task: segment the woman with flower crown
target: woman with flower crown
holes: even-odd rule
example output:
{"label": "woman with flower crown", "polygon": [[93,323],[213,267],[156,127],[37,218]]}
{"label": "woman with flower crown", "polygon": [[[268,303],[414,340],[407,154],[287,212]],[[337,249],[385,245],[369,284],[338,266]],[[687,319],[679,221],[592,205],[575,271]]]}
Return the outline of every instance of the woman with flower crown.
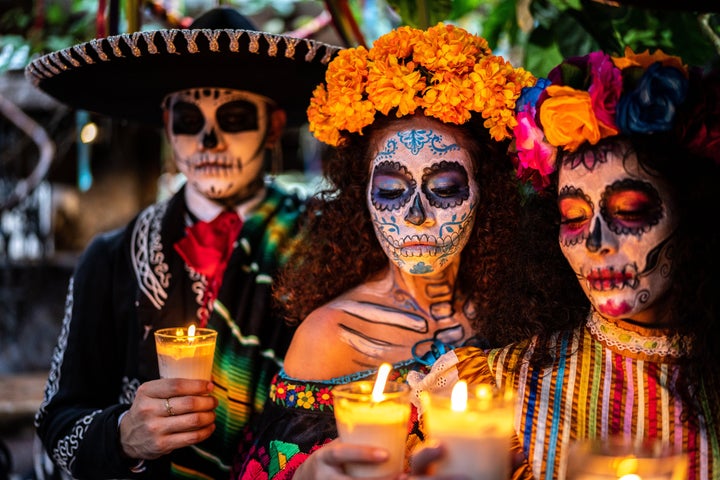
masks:
{"label": "woman with flower crown", "polygon": [[[497,383],[514,388],[517,397],[515,427],[524,461],[514,478],[561,479],[569,475],[574,465],[570,453],[576,440],[626,441],[635,444],[650,442],[673,451],[687,452],[687,479],[720,478],[720,312],[716,276],[719,269],[720,243],[715,220],[719,207],[717,188],[720,181],[720,82],[717,74],[686,67],[680,59],[660,52],[635,54],[629,48],[621,58],[598,52],[566,60],[532,88],[526,89],[518,102],[518,124],[515,129],[519,173],[543,193],[556,196],[560,216],[559,245],[592,305],[587,319],[499,349],[459,348],[443,356],[430,376],[414,386],[420,390],[433,389],[438,377],[460,378],[472,383]],[[430,447],[413,460],[419,472],[439,450]]]}
{"label": "woman with flower crown", "polygon": [[[534,84],[535,77],[492,54],[485,40],[457,27],[440,24],[425,31],[403,26],[377,39],[371,49],[359,47],[341,51],[328,67],[325,83],[317,86],[308,111],[311,132],[321,141],[336,148],[324,163],[324,173],[332,186],[307,205],[311,218],[295,254],[280,277],[275,296],[283,303],[291,320],[300,322],[282,370],[275,379],[252,452],[241,452],[233,478],[331,478],[342,473],[342,463],[351,460],[379,461],[386,452],[368,448],[326,443],[337,437],[332,405],[332,387],[355,380],[374,378],[381,363],[393,364],[391,381],[404,382],[409,371],[424,370],[440,353],[461,345],[499,346],[527,336],[554,322],[560,308],[583,316],[588,305],[573,276],[552,274],[563,271],[562,257],[553,246],[552,221],[538,227],[549,231],[547,237],[521,229],[523,199],[507,149],[515,120],[514,107],[523,87]],[[533,252],[549,252],[542,257],[542,265],[533,263]],[[566,306],[560,303],[560,291],[567,293]],[[528,249],[531,233],[539,244]]]}

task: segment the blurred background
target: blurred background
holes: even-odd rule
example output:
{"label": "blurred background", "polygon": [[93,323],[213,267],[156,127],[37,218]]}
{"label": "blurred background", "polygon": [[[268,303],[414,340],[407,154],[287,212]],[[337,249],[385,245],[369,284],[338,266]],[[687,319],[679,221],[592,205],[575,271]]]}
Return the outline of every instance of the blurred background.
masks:
{"label": "blurred background", "polygon": [[[176,190],[179,180],[162,132],[67,108],[34,88],[24,77],[24,68],[36,56],[96,38],[122,33],[163,28],[185,28],[199,14],[220,4],[233,6],[266,31],[305,37],[343,46],[372,45],[373,39],[402,24],[425,28],[440,21],[456,24],[485,37],[494,51],[542,77],[565,56],[580,55],[598,49],[621,54],[627,46],[636,51],[659,48],[698,66],[717,66],[720,53],[720,0],[344,0],[334,1],[254,0],[213,1],[201,0],[0,0],[0,479],[34,479],[31,454],[33,438],[32,417],[42,397],[43,386],[63,314],[67,283],[80,253],[94,234],[122,226],[144,207]],[[317,182],[319,147],[303,128],[285,134],[283,181],[309,193]]]}

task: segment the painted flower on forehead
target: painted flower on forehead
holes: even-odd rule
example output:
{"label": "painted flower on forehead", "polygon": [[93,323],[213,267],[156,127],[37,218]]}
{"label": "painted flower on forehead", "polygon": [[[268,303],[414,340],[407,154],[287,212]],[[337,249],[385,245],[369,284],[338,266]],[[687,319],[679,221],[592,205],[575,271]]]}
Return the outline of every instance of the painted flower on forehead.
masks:
{"label": "painted flower on forehead", "polygon": [[324,83],[317,87],[307,112],[311,132],[321,141],[334,146],[342,142],[344,133],[362,133],[363,128],[373,123],[376,114],[401,117],[419,112],[447,123],[464,124],[476,113],[486,120],[484,124],[495,140],[500,141],[510,138],[512,128],[517,124],[514,111],[515,103],[523,87],[533,84],[536,78],[522,68],[515,68],[500,57],[492,55],[486,40],[455,26],[440,23],[424,31],[405,26],[396,29],[376,40],[369,51],[362,46],[341,52],[329,65]]}

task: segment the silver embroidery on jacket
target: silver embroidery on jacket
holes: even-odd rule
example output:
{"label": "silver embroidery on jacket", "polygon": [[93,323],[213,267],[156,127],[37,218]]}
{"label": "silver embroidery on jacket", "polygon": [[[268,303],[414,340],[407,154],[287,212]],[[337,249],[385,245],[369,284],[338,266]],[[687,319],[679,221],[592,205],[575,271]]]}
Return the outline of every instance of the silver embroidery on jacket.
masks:
{"label": "silver embroidery on jacket", "polygon": [[74,283],[74,277],[71,277],[69,283],[66,299],[64,315],[57,343],[53,351],[51,359],[51,366],[48,379],[45,388],[44,398],[35,416],[35,427],[37,428],[47,413],[45,409],[52,399],[57,393],[59,389],[60,375],[64,354],[67,347],[67,343],[72,315]]}
{"label": "silver embroidery on jacket", "polygon": [[166,210],[167,201],[148,207],[140,214],[132,232],[131,245],[131,258],[139,288],[157,309],[161,309],[167,298],[167,289],[170,278],[169,268],[162,253],[161,222]]}
{"label": "silver embroidery on jacket", "polygon": [[70,476],[72,466],[75,461],[75,456],[78,448],[84,437],[84,435],[95,416],[102,410],[95,410],[90,414],[78,420],[73,427],[70,434],[58,441],[57,446],[53,449],[52,456],[56,464]]}

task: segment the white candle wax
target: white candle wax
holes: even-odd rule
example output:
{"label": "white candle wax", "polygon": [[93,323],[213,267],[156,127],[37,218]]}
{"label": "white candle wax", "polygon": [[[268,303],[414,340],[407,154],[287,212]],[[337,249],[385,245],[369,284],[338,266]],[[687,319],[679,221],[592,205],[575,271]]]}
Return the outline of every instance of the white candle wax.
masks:
{"label": "white candle wax", "polygon": [[511,465],[511,440],[513,433],[513,405],[510,399],[489,398],[481,400],[472,397],[468,399],[465,410],[459,411],[453,410],[450,398],[445,396],[431,396],[425,416],[425,422],[430,439],[441,442],[445,448],[445,456],[435,464],[435,473],[448,475],[461,474],[475,480],[505,480],[509,477]]}
{"label": "white candle wax", "polygon": [[208,329],[198,329],[195,335],[189,335],[182,329],[180,333],[174,329],[164,329],[156,332],[156,345],[160,378],[181,378],[210,380],[212,369],[216,337],[216,332]]}
{"label": "white candle wax", "polygon": [[[386,449],[389,455],[388,459],[382,463],[354,464],[346,464],[346,470],[352,477],[365,478],[399,474],[403,472],[410,411],[407,385],[394,384],[401,389],[396,392],[385,392],[382,401],[373,402],[369,393],[372,387],[371,382],[354,382],[358,384],[366,384],[365,393],[360,394],[352,391],[353,384],[333,388],[335,416],[340,442],[362,445],[370,445]],[[351,393],[344,393],[349,388]]]}

